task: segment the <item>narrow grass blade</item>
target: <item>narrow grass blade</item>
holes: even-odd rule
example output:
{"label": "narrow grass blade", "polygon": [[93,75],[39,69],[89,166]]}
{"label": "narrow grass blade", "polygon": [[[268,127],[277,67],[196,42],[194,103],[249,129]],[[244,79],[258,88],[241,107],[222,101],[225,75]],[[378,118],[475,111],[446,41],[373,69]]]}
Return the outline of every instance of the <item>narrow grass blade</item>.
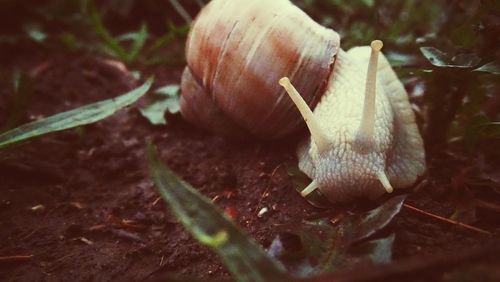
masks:
{"label": "narrow grass blade", "polygon": [[145,94],[150,88],[153,82],[152,77],[141,86],[121,96],[114,98],[98,102],[75,109],[61,113],[23,125],[8,131],[0,135],[0,150],[5,147],[12,144],[50,133],[59,131],[96,122],[105,118],[113,114],[117,111],[133,103]]}
{"label": "narrow grass blade", "polygon": [[377,208],[370,211],[358,218],[352,218],[351,222],[347,223],[352,231],[348,235],[348,240],[351,243],[365,239],[371,236],[388,225],[400,211],[406,199],[407,195],[399,195],[391,198]]}
{"label": "narrow grass blade", "polygon": [[12,129],[18,125],[21,118],[26,112],[29,102],[33,93],[33,84],[31,79],[27,73],[15,71],[13,77],[13,89],[14,99],[12,107],[9,111],[9,114],[5,123],[0,132],[6,130]]}
{"label": "narrow grass blade", "polygon": [[93,27],[96,33],[101,39],[107,48],[109,48],[118,58],[123,59],[127,58],[127,53],[125,49],[120,45],[119,41],[112,36],[109,32],[104,25],[100,14],[95,6],[93,1],[87,1],[86,4],[87,4],[86,8],[88,12],[88,16]]}
{"label": "narrow grass blade", "polygon": [[169,1],[174,8],[179,14],[186,22],[188,24],[192,23],[192,19],[188,12],[185,9],[177,0],[169,0]]}
{"label": "narrow grass blade", "polygon": [[182,180],[171,171],[160,161],[153,145],[148,145],[148,153],[150,172],[158,190],[169,205],[171,209],[178,219],[191,234],[201,243],[213,249],[219,256],[237,281],[281,281],[285,278],[284,269],[281,264],[271,258],[252,240],[245,234],[213,204],[188,184]]}

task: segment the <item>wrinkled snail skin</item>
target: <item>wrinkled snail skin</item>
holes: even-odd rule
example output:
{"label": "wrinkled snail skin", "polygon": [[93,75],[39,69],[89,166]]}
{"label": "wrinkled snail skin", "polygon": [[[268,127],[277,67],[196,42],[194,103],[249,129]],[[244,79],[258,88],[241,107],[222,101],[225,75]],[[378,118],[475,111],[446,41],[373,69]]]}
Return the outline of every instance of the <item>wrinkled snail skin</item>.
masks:
{"label": "wrinkled snail skin", "polygon": [[186,50],[188,65],[183,75],[181,105],[182,114],[189,121],[225,135],[251,134],[263,138],[283,137],[305,123],[312,135],[299,144],[297,151],[300,169],[313,180],[301,194],[305,196],[317,189],[332,202],[344,202],[359,198],[376,198],[395,189],[411,187],[425,171],[425,156],[422,139],[417,127],[406,91],[381,51],[382,42],[375,40],[370,46],[356,47],[346,52],[339,48],[340,40],[335,32],[321,27],[287,0],[266,1],[262,0],[213,0],[199,15],[191,30]]}
{"label": "wrinkled snail skin", "polygon": [[332,202],[345,202],[360,197],[376,198],[387,192],[378,173],[384,172],[390,185],[395,188],[409,188],[425,170],[425,157],[422,141],[408,99],[408,95],[384,56],[380,53],[375,104],[374,134],[371,149],[367,152],[357,148],[356,143],[359,126],[362,118],[365,94],[365,82],[370,52],[370,46],[352,48],[349,52],[339,51],[333,74],[325,94],[314,110],[314,115],[327,135],[330,142],[329,149],[319,154],[313,140],[307,140],[298,146],[299,167],[315,182],[316,187]]}

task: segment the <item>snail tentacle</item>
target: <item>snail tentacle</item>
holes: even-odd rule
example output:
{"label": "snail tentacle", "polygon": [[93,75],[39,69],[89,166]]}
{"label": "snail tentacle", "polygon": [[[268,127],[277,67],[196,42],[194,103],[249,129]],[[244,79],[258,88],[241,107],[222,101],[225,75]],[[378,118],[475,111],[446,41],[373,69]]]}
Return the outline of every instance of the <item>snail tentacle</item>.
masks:
{"label": "snail tentacle", "polygon": [[394,190],[391,184],[390,183],[388,178],[385,172],[384,171],[380,171],[379,173],[378,171],[377,177],[382,184],[385,189],[387,193],[392,193]]}
{"label": "snail tentacle", "polygon": [[290,81],[288,77],[284,77],[279,80],[279,84],[284,87],[286,91],[300,112],[308,127],[310,131],[312,139],[316,145],[319,153],[326,151],[329,143],[328,138],[324,131],[322,130],[320,125],[318,121],[309,107],[302,97],[295,88]]}
{"label": "snail tentacle", "polygon": [[319,188],[319,187],[316,181],[314,179],[305,189],[300,192],[302,193],[300,193],[302,197],[305,197],[311,193],[315,190]]}
{"label": "snail tentacle", "polygon": [[376,109],[376,92],[377,74],[379,54],[383,46],[382,40],[374,40],[371,44],[371,53],[367,73],[365,91],[365,96],[363,114],[356,138],[358,144],[361,145],[361,151],[367,152],[371,151],[374,140],[375,119]]}

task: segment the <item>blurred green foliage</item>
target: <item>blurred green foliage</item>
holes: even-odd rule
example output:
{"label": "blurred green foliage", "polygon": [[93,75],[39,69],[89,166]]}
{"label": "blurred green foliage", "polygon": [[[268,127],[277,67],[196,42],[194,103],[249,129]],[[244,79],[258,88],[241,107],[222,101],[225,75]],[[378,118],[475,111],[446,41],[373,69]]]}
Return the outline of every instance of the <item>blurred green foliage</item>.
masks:
{"label": "blurred green foliage", "polygon": [[[178,48],[173,52],[167,47],[180,38],[179,43],[184,41],[188,28],[186,24],[175,17],[175,11],[169,11],[169,6],[159,1],[138,1],[134,0],[112,1],[75,0],[69,1],[58,0],[26,1],[20,6],[16,0],[0,0],[0,47],[10,47],[14,49],[23,46],[45,49],[62,52],[91,52],[111,56],[129,65],[149,65],[163,63],[172,61],[178,63],[182,47]],[[148,11],[162,11],[167,10],[154,18],[148,15]]]}

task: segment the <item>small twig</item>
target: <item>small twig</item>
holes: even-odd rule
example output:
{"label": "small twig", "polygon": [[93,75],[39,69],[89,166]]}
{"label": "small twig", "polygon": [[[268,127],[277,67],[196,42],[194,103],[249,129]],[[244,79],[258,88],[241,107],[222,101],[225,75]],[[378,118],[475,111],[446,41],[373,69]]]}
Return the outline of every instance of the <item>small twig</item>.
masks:
{"label": "small twig", "polygon": [[441,221],[460,226],[469,230],[470,230],[490,236],[492,236],[492,233],[482,229],[463,223],[437,215],[431,213],[417,208],[408,204],[403,204],[403,206],[411,210],[416,212],[430,217]]}
{"label": "small twig", "polygon": [[125,229],[129,229],[135,231],[142,231],[148,228],[148,226],[143,224],[140,224],[133,220],[122,219],[119,223],[119,226]]}
{"label": "small twig", "polygon": [[265,193],[262,193],[258,203],[257,204],[255,208],[254,212],[255,216],[259,211],[261,205],[265,197],[266,198],[269,194],[270,186],[268,186],[264,192]]}
{"label": "small twig", "polygon": [[7,263],[12,263],[25,262],[30,260],[35,256],[31,255],[15,255],[13,256],[0,256],[0,264]]}
{"label": "small twig", "polygon": [[191,16],[188,13],[180,3],[176,0],[169,0],[169,1],[174,8],[179,14],[186,22],[187,24],[191,24],[192,20]]}
{"label": "small twig", "polygon": [[491,203],[481,200],[476,199],[475,202],[476,206],[479,207],[490,210],[490,211],[499,212],[500,212],[500,206],[493,203]]}
{"label": "small twig", "polygon": [[37,231],[41,229],[42,225],[42,223],[45,223],[46,219],[47,221],[48,216],[52,214],[58,207],[57,205],[56,207],[52,209],[44,215],[43,219],[40,222],[35,228],[26,235],[20,238],[21,241],[23,241],[27,239],[37,232]]}
{"label": "small twig", "polygon": [[151,205],[150,203],[150,208],[151,208],[157,205],[158,203],[162,198],[161,197],[157,197],[152,203]]}
{"label": "small twig", "polygon": [[84,237],[80,237],[76,239],[88,245],[93,245],[94,243],[94,242]]}
{"label": "small twig", "polygon": [[[260,207],[265,197],[266,198],[269,194],[270,186],[268,186],[264,192],[265,193],[262,193],[258,203],[257,204],[257,205],[254,212],[255,214],[256,215],[257,215],[260,209]],[[270,178],[272,179],[278,170],[283,164],[279,164],[276,168],[274,168],[271,174]]]}

